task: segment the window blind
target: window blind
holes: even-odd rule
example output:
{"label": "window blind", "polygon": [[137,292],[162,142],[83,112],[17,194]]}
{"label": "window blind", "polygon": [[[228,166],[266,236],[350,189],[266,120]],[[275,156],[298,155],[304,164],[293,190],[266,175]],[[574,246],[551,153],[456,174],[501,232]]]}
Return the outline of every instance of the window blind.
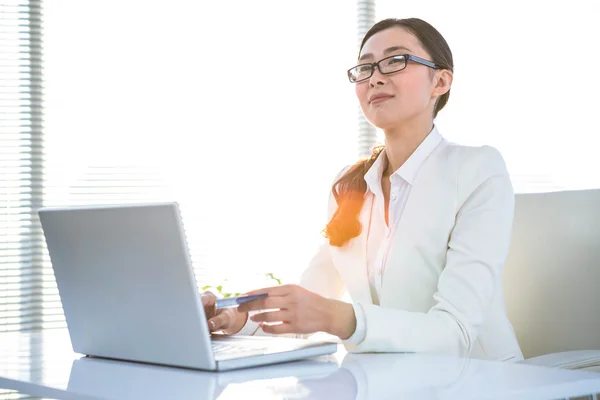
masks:
{"label": "window blind", "polygon": [[0,4],[0,180],[0,311],[0,331],[39,329],[43,324],[44,305],[43,296],[48,272],[43,266],[42,237],[36,213],[43,201],[43,177],[42,56],[41,1],[7,0]]}
{"label": "window blind", "polygon": [[[358,128],[359,132],[358,137],[358,149],[359,157],[368,157],[372,152],[372,148],[376,145],[377,137],[377,133],[375,127],[369,123],[362,112],[359,106],[358,108]],[[358,50],[363,39],[368,30],[375,24],[376,20],[375,21],[376,14],[375,9],[376,7],[375,0],[358,0],[358,10],[357,14],[358,20],[358,42],[356,59],[358,59]]]}
{"label": "window blind", "polygon": [[[194,2],[175,0],[166,9],[162,1],[64,0],[57,2],[25,1],[2,2],[2,99],[1,173],[0,322],[1,330],[26,330],[66,326],[37,214],[40,206],[56,206],[173,201],[179,202],[199,286],[226,284],[229,291],[247,290],[272,283],[263,276],[272,272],[286,283],[295,280],[319,245],[325,221],[328,193],[335,174],[356,157],[356,101],[344,72],[355,63],[356,9],[345,1],[261,2]],[[42,124],[42,86],[44,91],[44,119]],[[44,58],[42,85],[42,21]]]}

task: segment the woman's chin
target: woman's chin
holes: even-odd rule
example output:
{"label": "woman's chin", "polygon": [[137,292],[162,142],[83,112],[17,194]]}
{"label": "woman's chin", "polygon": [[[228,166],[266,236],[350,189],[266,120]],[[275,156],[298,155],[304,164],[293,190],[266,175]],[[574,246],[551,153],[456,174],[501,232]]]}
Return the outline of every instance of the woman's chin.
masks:
{"label": "woman's chin", "polygon": [[389,130],[396,126],[400,123],[400,121],[397,117],[395,118],[385,118],[379,117],[377,118],[369,119],[369,122],[375,127],[384,131]]}

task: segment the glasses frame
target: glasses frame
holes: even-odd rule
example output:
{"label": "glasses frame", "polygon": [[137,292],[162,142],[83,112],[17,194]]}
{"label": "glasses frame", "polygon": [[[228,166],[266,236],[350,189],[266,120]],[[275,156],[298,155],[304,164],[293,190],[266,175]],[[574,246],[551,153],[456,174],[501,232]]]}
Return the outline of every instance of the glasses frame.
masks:
{"label": "glasses frame", "polygon": [[[387,75],[399,72],[405,69],[408,65],[408,61],[412,61],[419,64],[424,65],[433,69],[438,69],[442,68],[431,61],[409,54],[398,54],[396,55],[390,56],[373,63],[365,63],[359,64],[351,68],[347,71],[349,81],[352,83],[359,83],[371,78],[375,71],[376,67],[382,75]],[[380,63],[396,57],[404,57],[405,65],[401,69],[391,72],[384,72],[381,70]],[[371,72],[368,77],[356,81],[352,80],[351,71],[357,68],[364,66],[371,66]]]}

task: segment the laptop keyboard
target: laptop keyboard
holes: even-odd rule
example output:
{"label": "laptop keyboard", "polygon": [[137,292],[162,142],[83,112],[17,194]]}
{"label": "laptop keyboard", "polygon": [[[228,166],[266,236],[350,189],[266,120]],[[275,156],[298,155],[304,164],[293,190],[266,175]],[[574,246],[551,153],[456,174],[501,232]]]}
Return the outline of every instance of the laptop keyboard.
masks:
{"label": "laptop keyboard", "polygon": [[212,348],[214,355],[232,355],[251,352],[253,353],[265,351],[267,350],[267,347],[262,343],[244,342],[240,341],[230,342],[226,342],[212,341]]}
{"label": "laptop keyboard", "polygon": [[271,337],[269,338],[241,338],[231,337],[217,338],[213,337],[211,341],[213,353],[216,358],[234,358],[246,356],[254,356],[269,353],[291,351],[313,346],[309,341],[296,339]]}
{"label": "laptop keyboard", "polygon": [[214,358],[218,361],[273,354],[278,353],[286,353],[322,345],[326,344],[329,342],[314,341],[303,339],[276,337],[239,337],[231,336],[217,337],[220,335],[212,335],[211,342]]}
{"label": "laptop keyboard", "polygon": [[273,346],[268,346],[263,341],[225,340],[226,341],[212,340],[212,350],[216,358],[220,358],[238,357],[245,355],[258,355],[273,351]]}

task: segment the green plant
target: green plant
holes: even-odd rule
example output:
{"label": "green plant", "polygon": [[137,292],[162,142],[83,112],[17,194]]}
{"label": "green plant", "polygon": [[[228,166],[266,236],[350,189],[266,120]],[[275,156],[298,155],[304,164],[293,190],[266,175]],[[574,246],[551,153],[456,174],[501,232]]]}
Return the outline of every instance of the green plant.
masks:
{"label": "green plant", "polygon": [[275,277],[273,273],[266,273],[265,276],[277,282],[278,285],[281,285],[282,282],[281,281],[279,278]]}
{"label": "green plant", "polygon": [[[222,284],[217,286],[208,285],[201,287],[202,291],[206,291],[207,290],[212,289],[219,293],[223,298],[227,298],[239,296],[243,293],[229,292],[224,292],[223,290],[223,286]],[[275,277],[273,273],[265,273],[264,275],[271,280],[276,281],[277,285],[281,285],[282,284],[281,279]],[[228,281],[228,279],[224,279],[224,283]]]}

